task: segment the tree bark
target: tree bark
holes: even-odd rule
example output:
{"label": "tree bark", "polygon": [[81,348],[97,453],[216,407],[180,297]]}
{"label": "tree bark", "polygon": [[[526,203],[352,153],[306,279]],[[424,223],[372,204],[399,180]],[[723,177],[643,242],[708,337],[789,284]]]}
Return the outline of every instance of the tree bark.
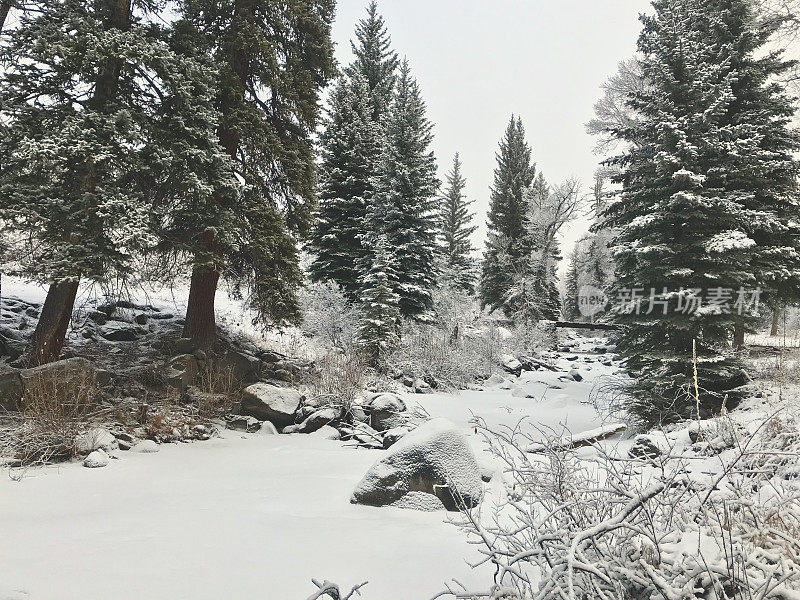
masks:
{"label": "tree bark", "polygon": [[771,327],[770,334],[772,336],[777,336],[779,329],[779,324],[781,312],[781,308],[780,305],[776,305],[773,310]]}
{"label": "tree bark", "polygon": [[[73,279],[51,283],[35,332],[31,341],[27,362],[31,365],[38,365],[57,360],[62,350],[66,335],[67,328],[71,319],[80,279],[80,272]],[[123,59],[116,57],[108,57],[98,73],[94,94],[90,101],[93,110],[104,111],[108,104],[117,94],[120,73],[123,65]],[[131,0],[106,0],[107,17],[105,25],[107,30],[114,29],[129,30],[131,22]],[[87,160],[81,175],[83,189],[88,192],[94,192],[98,183],[91,159]],[[80,243],[78,236],[70,236],[70,243]]]}
{"label": "tree bark", "polygon": [[[195,348],[208,349],[214,344],[216,336],[216,328],[214,306],[215,293],[220,276],[219,266],[195,266],[192,273],[183,336],[191,339]],[[240,133],[231,123],[231,113],[235,111],[243,99],[250,70],[250,58],[248,50],[243,40],[238,40],[239,43],[233,44],[229,55],[225,58],[227,65],[236,75],[235,85],[231,84],[221,91],[220,101],[221,123],[217,131],[218,139],[221,145],[231,158],[236,162],[240,141]],[[236,0],[231,28],[235,31],[238,24],[252,22],[254,15],[254,7],[253,0]],[[202,249],[206,252],[212,252],[217,259],[221,259],[221,253],[213,233],[208,230],[201,235]]]}
{"label": "tree bark", "polygon": [[31,342],[31,347],[27,361],[29,366],[36,366],[57,360],[62,349],[69,324],[79,284],[78,280],[71,281],[67,280],[51,284],[45,301],[41,311],[38,323]]}
{"label": "tree bark", "polygon": [[734,337],[733,341],[734,349],[738,351],[743,349],[744,345],[745,335],[745,328],[742,322],[737,321],[734,325]]}

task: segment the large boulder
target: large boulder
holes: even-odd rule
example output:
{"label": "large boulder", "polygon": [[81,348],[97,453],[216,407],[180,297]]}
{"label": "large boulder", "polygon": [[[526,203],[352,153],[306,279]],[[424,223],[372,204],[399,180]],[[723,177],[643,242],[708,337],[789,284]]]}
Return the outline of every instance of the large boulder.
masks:
{"label": "large boulder", "polygon": [[100,330],[100,335],[107,340],[112,341],[136,341],[140,336],[147,332],[142,328],[134,324],[116,321],[111,321],[102,326]]}
{"label": "large boulder", "polygon": [[245,384],[251,384],[257,382],[261,376],[262,368],[262,363],[260,359],[253,355],[244,351],[228,350],[219,361],[219,368],[223,370],[230,370],[233,377]]}
{"label": "large boulder", "polygon": [[342,410],[337,407],[325,407],[314,411],[300,424],[298,431],[302,433],[312,433],[324,427],[327,427],[341,419],[342,415]]}
{"label": "large boulder", "polygon": [[294,423],[295,416],[302,400],[301,394],[296,390],[289,388],[282,388],[268,383],[257,383],[244,388],[242,403],[242,412],[247,415],[253,416],[261,420],[271,421],[277,428],[282,428]]}
{"label": "large boulder", "polygon": [[370,425],[377,431],[384,431],[402,425],[406,422],[405,415],[401,415],[407,411],[407,406],[399,395],[388,392],[377,394],[369,399],[365,406],[367,407],[370,414]]}
{"label": "large boulder", "polygon": [[380,506],[395,504],[411,492],[423,492],[436,496],[448,510],[458,510],[460,506],[475,507],[483,497],[483,488],[479,469],[473,452],[466,438],[453,423],[445,419],[438,418],[430,420],[403,437],[388,449],[384,457],[374,464],[357,486],[351,498],[352,503]]}

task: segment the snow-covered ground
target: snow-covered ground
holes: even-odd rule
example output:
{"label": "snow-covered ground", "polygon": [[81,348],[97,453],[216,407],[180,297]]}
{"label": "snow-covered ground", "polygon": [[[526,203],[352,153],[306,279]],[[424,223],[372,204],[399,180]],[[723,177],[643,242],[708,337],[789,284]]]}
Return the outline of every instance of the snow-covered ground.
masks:
{"label": "snow-covered ground", "polygon": [[[119,452],[106,469],[87,469],[76,463],[30,470],[20,483],[0,477],[0,600],[131,599],[304,599],[314,591],[310,578],[327,579],[348,587],[369,579],[363,597],[381,600],[429,599],[451,578],[484,590],[491,584],[491,568],[471,569],[465,562],[479,557],[463,533],[448,522],[448,513],[353,505],[348,502],[355,486],[384,451],[357,449],[313,435],[261,435],[223,431],[220,438],[189,444],[163,444],[158,454]],[[596,385],[618,369],[608,356],[564,352],[557,359],[558,371],[539,370],[496,380],[484,389],[451,394],[405,395],[408,404],[419,403],[431,416],[448,418],[462,428],[474,446],[482,470],[493,468],[473,421],[478,416],[491,428],[515,426],[522,418],[554,436],[585,431],[605,424],[587,398]],[[31,300],[44,299],[35,286],[4,278],[2,292]],[[227,326],[246,326],[246,312],[223,297],[218,307]],[[173,301],[166,293],[149,295],[148,301],[160,306],[180,305],[179,291]],[[589,350],[598,340],[587,340],[575,350]],[[565,374],[577,368],[581,382]]]}

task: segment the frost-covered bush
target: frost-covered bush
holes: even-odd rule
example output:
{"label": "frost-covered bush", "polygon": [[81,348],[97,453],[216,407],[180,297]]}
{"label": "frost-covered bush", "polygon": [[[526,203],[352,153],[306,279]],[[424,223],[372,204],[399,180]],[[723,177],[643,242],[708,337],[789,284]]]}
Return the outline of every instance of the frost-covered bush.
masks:
{"label": "frost-covered bush", "polygon": [[493,507],[464,511],[463,525],[496,569],[495,584],[515,589],[521,598],[540,600],[560,599],[723,600],[798,600],[800,591],[800,432],[792,418],[774,418],[741,424],[727,417],[667,433],[649,435],[657,450],[643,457],[610,455],[598,448],[592,453],[553,446],[538,454],[529,453],[529,438],[519,429],[486,435],[493,452],[506,463],[505,494]]}
{"label": "frost-covered bush", "polygon": [[359,311],[355,305],[349,301],[338,286],[333,282],[328,281],[323,283],[313,283],[306,286],[299,297],[303,314],[301,329],[304,333],[317,339],[326,345],[347,351],[353,346],[358,335]]}

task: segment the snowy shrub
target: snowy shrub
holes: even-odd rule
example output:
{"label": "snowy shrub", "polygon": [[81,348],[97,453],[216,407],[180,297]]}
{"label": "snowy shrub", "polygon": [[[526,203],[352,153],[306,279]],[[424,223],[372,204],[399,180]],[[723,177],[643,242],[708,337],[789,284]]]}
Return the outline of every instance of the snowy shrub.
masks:
{"label": "snowy shrub", "polygon": [[346,354],[333,351],[325,354],[316,361],[316,369],[310,385],[309,398],[317,406],[333,406],[342,408],[346,414],[364,387],[365,375],[365,365],[360,353]]}
{"label": "snowy shrub", "polygon": [[306,286],[302,291],[300,298],[303,315],[301,330],[306,334],[318,339],[325,345],[347,351],[353,346],[358,334],[359,312],[356,306],[348,300],[336,284],[330,281],[322,283],[313,283]]}
{"label": "snowy shrub", "polygon": [[89,368],[77,368],[73,370],[64,369],[39,371],[27,378],[19,413],[13,413],[3,416],[4,424],[0,433],[0,457],[9,457],[13,464],[24,466],[68,459],[76,454],[75,444],[76,436],[85,428],[97,409],[100,391],[95,371]]}
{"label": "snowy shrub", "polygon": [[513,588],[521,598],[540,600],[560,599],[733,600],[771,599],[794,600],[800,597],[800,432],[792,418],[775,418],[740,425],[727,417],[702,423],[699,436],[684,427],[667,434],[651,434],[659,449],[648,457],[621,457],[596,448],[591,452],[546,444],[544,453],[530,454],[530,439],[520,428],[486,435],[493,452],[506,464],[505,495],[491,507],[463,511],[462,524],[482,550],[484,561],[495,565],[495,585]]}

